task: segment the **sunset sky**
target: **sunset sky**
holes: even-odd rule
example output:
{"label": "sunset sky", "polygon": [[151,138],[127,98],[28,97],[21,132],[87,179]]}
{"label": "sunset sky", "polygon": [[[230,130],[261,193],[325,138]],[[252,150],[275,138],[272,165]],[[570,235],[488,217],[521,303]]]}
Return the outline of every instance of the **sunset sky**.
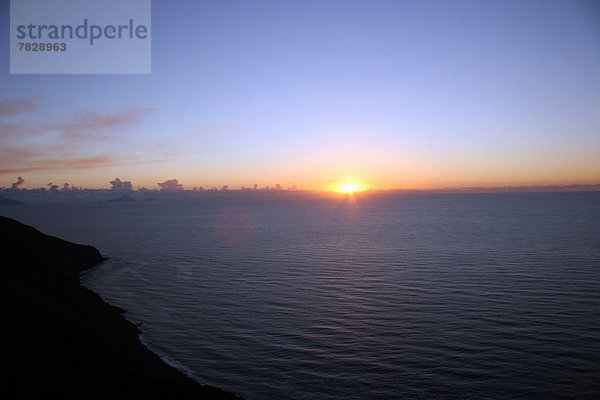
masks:
{"label": "sunset sky", "polygon": [[176,177],[185,187],[295,185],[304,189],[322,189],[341,181],[380,188],[413,188],[600,183],[600,1],[504,1],[152,1],[152,73],[148,75],[9,75],[9,0],[0,1],[0,186],[9,186],[21,175],[26,181],[24,188],[41,187],[51,182],[103,188],[116,177],[153,189],[157,183]]}

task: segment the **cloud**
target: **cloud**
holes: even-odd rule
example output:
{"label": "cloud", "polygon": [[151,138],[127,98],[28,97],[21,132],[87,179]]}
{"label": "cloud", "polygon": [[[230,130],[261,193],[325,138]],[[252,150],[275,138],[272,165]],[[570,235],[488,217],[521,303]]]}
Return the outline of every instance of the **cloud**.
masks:
{"label": "cloud", "polygon": [[73,117],[72,121],[46,126],[47,130],[53,130],[63,132],[68,134],[72,133],[76,133],[80,134],[92,132],[103,132],[101,131],[129,128],[142,122],[144,117],[155,110],[155,108],[139,107],[121,110],[113,113],[100,113],[92,111],[79,112]]}
{"label": "cloud", "polygon": [[16,182],[12,184],[12,189],[18,189],[20,185],[21,185],[26,182],[25,181],[22,177],[19,176]]}
{"label": "cloud", "polygon": [[42,116],[38,112],[18,123],[1,121],[11,116],[31,111],[37,111],[38,100],[26,98],[6,98],[0,101],[0,164],[0,174],[19,173],[38,171],[89,169],[111,166],[143,164],[168,160],[141,160],[122,145],[124,141],[120,136],[116,136],[114,132],[130,129],[142,123],[145,117],[156,109],[145,107],[129,108],[105,113],[93,111],[84,111],[68,115],[58,122],[47,120],[55,117]]}
{"label": "cloud", "polygon": [[111,189],[114,190],[121,191],[123,190],[128,191],[133,190],[132,182],[128,181],[122,181],[118,178],[115,178],[115,180],[109,182],[111,185]]}
{"label": "cloud", "polygon": [[114,180],[109,182],[111,185],[111,189],[114,190],[121,190],[123,186],[123,182],[118,177]]}
{"label": "cloud", "polygon": [[106,167],[140,165],[175,161],[171,159],[131,160],[124,161],[110,156],[99,156],[80,158],[72,158],[47,158],[29,160],[26,164],[22,163],[18,166],[5,165],[4,160],[0,160],[0,174],[18,173],[27,172],[54,171],[70,171],[76,169],[92,169]]}
{"label": "cloud", "polygon": [[96,156],[94,157],[89,157],[77,158],[62,160],[64,166],[71,168],[85,169],[94,168],[100,166],[112,165],[114,163],[114,159],[109,156]]}
{"label": "cloud", "polygon": [[0,124],[0,138],[20,137],[58,132],[63,140],[71,143],[85,141],[111,141],[115,142],[121,139],[112,135],[116,131],[121,131],[132,127],[143,122],[143,117],[155,110],[151,108],[131,108],[112,113],[99,113],[90,111],[76,114],[71,120],[59,122],[43,122],[29,126],[19,125],[12,123],[4,123]]}
{"label": "cloud", "polygon": [[11,97],[0,100],[0,118],[2,118],[29,112],[35,111],[37,107],[37,104],[35,100],[31,98],[19,97]]}
{"label": "cloud", "polygon": [[21,124],[21,125],[14,124],[8,123],[0,123],[0,139],[16,138],[18,139],[42,134],[47,132],[47,128],[40,126],[31,126],[27,127]]}
{"label": "cloud", "polygon": [[183,190],[184,188],[182,183],[181,185],[177,179],[172,179],[161,183],[157,183],[161,189],[162,191],[166,191]]}
{"label": "cloud", "polygon": [[99,142],[110,143],[116,143],[124,141],[121,137],[115,136],[96,134],[69,133],[66,133],[61,135],[61,140],[71,145],[75,145],[81,143]]}
{"label": "cloud", "polygon": [[15,136],[21,137],[29,133],[27,129],[23,129],[23,128],[17,125],[13,124],[0,124],[0,137],[3,138],[11,137]]}
{"label": "cloud", "polygon": [[93,157],[71,158],[42,158],[38,159],[32,158],[20,163],[17,165],[6,165],[3,159],[0,165],[0,174],[23,172],[31,172],[53,170],[61,170],[88,169],[109,166],[118,165],[113,158],[106,156],[91,156]]}

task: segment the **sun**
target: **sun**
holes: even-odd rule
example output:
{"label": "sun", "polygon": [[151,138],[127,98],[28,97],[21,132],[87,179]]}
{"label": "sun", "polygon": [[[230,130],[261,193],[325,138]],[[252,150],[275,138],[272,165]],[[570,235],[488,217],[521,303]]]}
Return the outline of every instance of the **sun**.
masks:
{"label": "sun", "polygon": [[355,192],[361,190],[361,187],[357,184],[352,183],[348,183],[340,186],[339,186],[338,190],[341,194],[342,193],[350,194]]}

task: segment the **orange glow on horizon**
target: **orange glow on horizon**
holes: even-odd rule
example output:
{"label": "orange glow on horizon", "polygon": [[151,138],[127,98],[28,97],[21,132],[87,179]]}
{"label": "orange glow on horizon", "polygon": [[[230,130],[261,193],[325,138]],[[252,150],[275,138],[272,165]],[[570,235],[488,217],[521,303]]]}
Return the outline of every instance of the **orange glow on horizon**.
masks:
{"label": "orange glow on horizon", "polygon": [[365,186],[355,183],[341,183],[343,184],[338,184],[330,186],[330,190],[343,194],[353,194],[353,193],[365,190]]}
{"label": "orange glow on horizon", "polygon": [[343,193],[352,193],[357,191],[360,190],[360,186],[356,184],[350,183],[340,186],[339,191]]}

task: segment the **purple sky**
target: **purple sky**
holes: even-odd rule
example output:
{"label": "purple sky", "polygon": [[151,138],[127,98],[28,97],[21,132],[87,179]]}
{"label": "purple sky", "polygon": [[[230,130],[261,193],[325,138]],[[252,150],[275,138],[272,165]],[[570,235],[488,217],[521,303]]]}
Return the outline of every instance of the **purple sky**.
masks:
{"label": "purple sky", "polygon": [[133,186],[157,187],[156,183],[176,178],[188,188],[195,186],[293,185],[303,188],[326,188],[346,181],[379,188],[431,188],[436,187],[600,183],[600,2],[596,1],[213,1],[152,1],[152,75],[9,75],[9,0],[0,0],[0,186],[9,187],[20,175],[27,180],[23,187],[40,187],[49,182],[69,182],[77,186],[106,187],[116,177],[133,182]]}

